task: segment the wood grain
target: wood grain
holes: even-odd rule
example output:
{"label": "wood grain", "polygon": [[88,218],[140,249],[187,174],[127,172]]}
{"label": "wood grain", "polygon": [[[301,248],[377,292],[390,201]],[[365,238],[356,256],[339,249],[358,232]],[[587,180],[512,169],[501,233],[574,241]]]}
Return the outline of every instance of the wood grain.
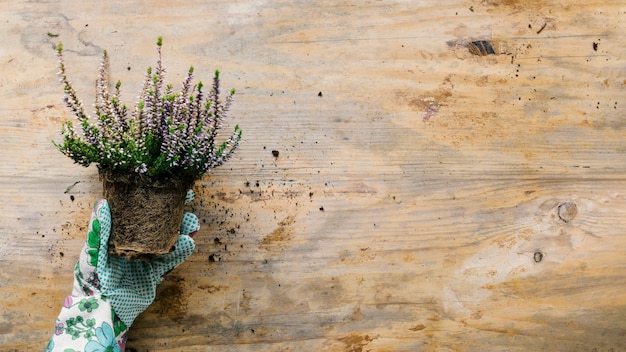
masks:
{"label": "wood grain", "polygon": [[[37,2],[20,0],[2,5],[0,26],[3,30],[0,123],[0,186],[4,199],[0,206],[0,351],[43,350],[64,297],[71,290],[72,270],[85,236],[91,206],[103,192],[95,169],[78,167],[52,148],[62,121],[72,117],[62,104],[53,46],[60,40],[66,49],[68,73],[87,105],[91,102],[100,53],[107,48],[114,78],[121,79],[124,97],[132,104],[146,66],[155,64],[154,41],[161,34],[169,82],[177,83],[191,64],[206,82],[219,67],[224,87],[238,89],[230,123],[240,123],[245,136],[236,158],[195,185],[197,198],[191,209],[203,222],[195,254],[162,282],[155,303],[138,318],[129,335],[128,351],[619,351],[626,350],[626,273],[626,189],[625,56],[626,8],[621,1],[359,1],[355,2],[258,0],[252,1]],[[488,41],[497,46],[494,54],[476,55],[467,48],[472,41]]]}

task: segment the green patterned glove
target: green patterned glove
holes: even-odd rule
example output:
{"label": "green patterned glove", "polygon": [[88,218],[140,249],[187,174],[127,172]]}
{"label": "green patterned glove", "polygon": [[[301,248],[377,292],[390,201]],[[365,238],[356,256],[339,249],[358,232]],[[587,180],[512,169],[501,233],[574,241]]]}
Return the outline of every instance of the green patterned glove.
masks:
{"label": "green patterned glove", "polygon": [[[173,251],[157,258],[152,263],[138,262],[130,262],[123,258],[108,255],[108,241],[111,229],[111,217],[109,205],[105,200],[100,200],[94,206],[86,243],[81,252],[75,268],[74,286],[71,294],[65,300],[55,326],[55,331],[45,351],[56,351],[69,352],[124,351],[127,331],[137,316],[143,312],[154,300],[157,286],[162,281],[162,276],[184,261],[193,252],[195,245],[191,237],[199,228],[199,222],[195,214],[185,213],[181,227],[181,233]],[[193,200],[193,191],[188,191],[187,201]]]}

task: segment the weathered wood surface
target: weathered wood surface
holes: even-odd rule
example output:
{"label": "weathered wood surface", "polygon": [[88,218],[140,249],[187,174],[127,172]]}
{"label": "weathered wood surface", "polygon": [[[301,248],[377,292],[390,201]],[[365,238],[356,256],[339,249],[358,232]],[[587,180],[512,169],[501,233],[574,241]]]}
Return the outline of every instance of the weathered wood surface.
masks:
{"label": "weathered wood surface", "polygon": [[[64,296],[71,290],[72,270],[85,235],[91,204],[102,194],[95,170],[77,167],[51,147],[63,120],[71,117],[62,104],[53,46],[59,39],[65,44],[69,74],[88,104],[102,49],[109,50],[114,78],[122,79],[126,101],[133,103],[144,68],[154,63],[154,40],[162,34],[169,82],[178,83],[189,64],[207,81],[214,69],[221,68],[224,87],[239,90],[231,116],[244,129],[244,140],[236,158],[197,185],[194,212],[203,220],[196,253],[161,284],[156,302],[136,322],[129,337],[130,351],[626,351],[626,103],[623,98],[626,84],[626,7],[622,1],[364,1],[339,3],[332,1],[23,1],[3,2],[0,12],[1,109],[0,238],[0,351],[36,351],[45,347]],[[469,53],[468,42],[490,39],[496,54],[482,56]]]}

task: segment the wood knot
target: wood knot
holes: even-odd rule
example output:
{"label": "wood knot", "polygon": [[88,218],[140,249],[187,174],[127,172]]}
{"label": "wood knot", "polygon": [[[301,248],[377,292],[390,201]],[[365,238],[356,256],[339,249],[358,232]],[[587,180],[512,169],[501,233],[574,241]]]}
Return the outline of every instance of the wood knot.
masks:
{"label": "wood knot", "polygon": [[574,219],[576,217],[577,213],[577,207],[575,203],[571,202],[567,202],[560,204],[558,207],[558,215],[561,220],[566,223],[568,223]]}

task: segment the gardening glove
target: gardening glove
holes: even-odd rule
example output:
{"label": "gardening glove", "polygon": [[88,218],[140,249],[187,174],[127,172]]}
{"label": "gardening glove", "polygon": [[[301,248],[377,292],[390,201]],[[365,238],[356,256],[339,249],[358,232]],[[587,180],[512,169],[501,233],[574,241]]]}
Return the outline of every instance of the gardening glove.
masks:
{"label": "gardening glove", "polygon": [[[65,300],[55,326],[55,331],[45,351],[79,352],[113,351],[124,352],[127,333],[135,318],[147,308],[154,300],[157,286],[162,280],[162,276],[184,261],[193,252],[195,245],[192,237],[199,228],[198,218],[189,212],[184,214],[179,238],[172,252],[157,257],[152,263],[127,261],[124,257],[108,256],[108,242],[111,230],[111,217],[109,205],[106,200],[100,200],[95,204],[89,226],[87,239],[74,270],[75,275],[72,293]],[[187,202],[193,199],[193,191],[188,191]]]}

